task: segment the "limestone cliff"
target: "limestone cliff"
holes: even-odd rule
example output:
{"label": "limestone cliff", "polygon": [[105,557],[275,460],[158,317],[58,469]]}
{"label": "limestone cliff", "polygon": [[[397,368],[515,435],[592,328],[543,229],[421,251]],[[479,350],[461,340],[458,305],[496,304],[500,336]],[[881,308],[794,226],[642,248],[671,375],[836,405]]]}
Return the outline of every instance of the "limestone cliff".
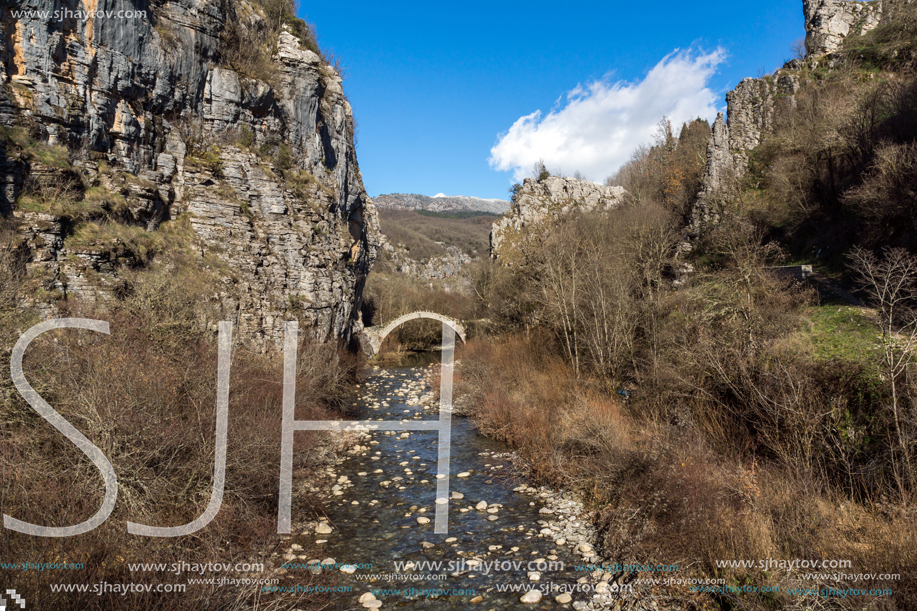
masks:
{"label": "limestone cliff", "polygon": [[880,22],[885,3],[883,0],[875,0],[871,2],[864,2],[848,0],[804,0],[806,35],[805,43],[807,55],[812,56],[824,55],[839,50],[845,38],[852,33],[863,33],[876,27]]}
{"label": "limestone cliff", "polygon": [[728,196],[732,185],[743,176],[747,168],[749,152],[760,144],[762,137],[772,129],[775,115],[782,106],[791,106],[795,104],[795,95],[800,86],[799,73],[802,64],[797,60],[789,63],[773,75],[762,79],[747,78],[726,95],[728,121],[721,112],[714,123],[707,147],[707,159],[701,190],[694,208],[688,234],[695,238],[708,224],[719,220],[719,202]]}
{"label": "limestone cliff", "polygon": [[[227,28],[239,23],[255,32],[268,31],[266,11],[248,0],[179,0],[151,3],[139,18],[68,17],[52,11],[44,0],[23,0],[13,8],[0,8],[0,125],[0,212],[17,218],[30,269],[47,277],[46,288],[66,297],[77,293],[93,299],[118,286],[120,271],[143,264],[122,239],[107,239],[114,224],[150,234],[187,235],[183,246],[198,255],[194,266],[213,260],[222,263],[219,294],[225,316],[235,319],[242,334],[263,348],[281,341],[284,320],[297,317],[320,339],[349,337],[355,324],[364,280],[375,258],[380,236],[375,210],[364,189],[353,143],[353,116],[339,76],[294,23],[279,27],[260,72],[241,73],[228,67]],[[71,6],[71,10],[124,11],[138,8],[124,0],[100,0]]]}
{"label": "limestone cliff", "polygon": [[915,0],[875,0],[871,2],[861,2],[850,0],[802,0],[805,19],[807,59],[790,61],[772,75],[762,78],[747,78],[727,94],[727,119],[721,113],[714,124],[707,150],[707,161],[702,187],[693,210],[688,230],[689,237],[696,238],[709,224],[718,222],[721,202],[730,197],[730,190],[747,170],[749,154],[773,128],[775,118],[784,106],[795,106],[801,77],[806,68],[816,68],[826,61],[821,56],[838,52],[848,36],[864,33],[876,27],[893,12],[896,4],[912,4]]}
{"label": "limestone cliff", "polygon": [[540,181],[527,177],[513,198],[510,211],[495,223],[491,231],[491,257],[511,264],[521,246],[540,228],[549,227],[551,222],[563,215],[575,211],[608,210],[622,205],[625,193],[624,187],[610,187],[572,178],[552,176]]}
{"label": "limestone cliff", "polygon": [[472,261],[471,257],[454,245],[443,245],[444,254],[424,259],[419,261],[410,256],[410,252],[401,244],[393,244],[386,238],[383,243],[381,250],[384,257],[380,259],[379,267],[383,270],[389,269],[394,272],[403,274],[421,280],[445,280],[459,277],[464,266]]}

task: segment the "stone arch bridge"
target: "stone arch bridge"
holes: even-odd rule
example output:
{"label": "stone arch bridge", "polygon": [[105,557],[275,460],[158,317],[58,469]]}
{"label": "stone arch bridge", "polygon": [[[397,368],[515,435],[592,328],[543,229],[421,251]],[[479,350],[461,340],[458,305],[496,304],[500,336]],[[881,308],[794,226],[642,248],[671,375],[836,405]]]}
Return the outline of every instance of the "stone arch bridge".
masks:
{"label": "stone arch bridge", "polygon": [[[362,333],[366,341],[361,342],[368,357],[372,357],[379,353],[384,340],[395,328],[408,321],[418,319],[429,319],[436,320],[450,325],[463,342],[465,342],[465,328],[461,321],[437,313],[425,311],[417,311],[400,316],[387,324],[364,328]],[[372,350],[367,350],[367,346]]]}

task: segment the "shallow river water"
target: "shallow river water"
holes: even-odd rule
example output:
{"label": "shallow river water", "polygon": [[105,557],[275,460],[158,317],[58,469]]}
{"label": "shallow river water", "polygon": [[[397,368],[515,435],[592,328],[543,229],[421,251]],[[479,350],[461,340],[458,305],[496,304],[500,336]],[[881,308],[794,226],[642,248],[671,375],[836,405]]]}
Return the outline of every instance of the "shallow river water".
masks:
{"label": "shallow river water", "polygon": [[[514,473],[510,448],[476,433],[470,420],[453,416],[448,534],[434,534],[437,469],[437,432],[375,432],[365,434],[349,458],[335,468],[336,483],[333,497],[326,505],[327,518],[304,543],[320,551],[322,561],[335,561],[324,570],[339,571],[338,585],[352,587],[352,593],[339,595],[340,609],[384,608],[415,609],[570,609],[600,608],[596,594],[613,575],[577,570],[576,566],[598,561],[589,545],[592,535],[581,505],[570,496],[534,489]],[[439,407],[426,380],[424,367],[375,369],[361,389],[359,420],[437,420]],[[293,562],[304,562],[292,549],[284,558]]]}

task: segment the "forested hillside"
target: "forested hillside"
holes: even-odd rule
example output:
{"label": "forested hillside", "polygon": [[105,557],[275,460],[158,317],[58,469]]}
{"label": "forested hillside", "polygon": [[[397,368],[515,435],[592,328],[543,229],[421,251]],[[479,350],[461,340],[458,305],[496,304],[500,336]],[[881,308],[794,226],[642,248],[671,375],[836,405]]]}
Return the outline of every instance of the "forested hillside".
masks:
{"label": "forested hillside", "polygon": [[[664,119],[654,140],[607,182],[626,188],[625,201],[608,212],[567,206],[551,219],[549,231],[522,229],[524,248],[481,269],[475,289],[503,338],[493,343],[476,343],[462,361],[463,390],[481,429],[516,446],[544,482],[581,488],[592,499],[607,554],[632,561],[678,563],[696,577],[725,578],[729,584],[773,588],[766,594],[750,590],[721,593],[708,603],[723,609],[822,608],[912,609],[917,603],[917,381],[913,374],[917,313],[917,8],[902,1],[865,6],[875,22],[852,19],[849,32],[828,52],[816,20],[810,20],[809,53],[764,78],[744,80],[729,96],[729,117],[674,126]],[[898,574],[901,579],[873,577],[858,581],[826,575],[806,582],[791,572],[725,566],[723,559],[798,558],[848,559],[857,573]],[[825,598],[816,591],[826,587],[886,588],[888,594]],[[530,219],[517,203],[550,177],[543,175],[517,186],[513,215]],[[812,265],[816,274],[804,283],[780,266]],[[861,3],[822,3],[839,11]]]}

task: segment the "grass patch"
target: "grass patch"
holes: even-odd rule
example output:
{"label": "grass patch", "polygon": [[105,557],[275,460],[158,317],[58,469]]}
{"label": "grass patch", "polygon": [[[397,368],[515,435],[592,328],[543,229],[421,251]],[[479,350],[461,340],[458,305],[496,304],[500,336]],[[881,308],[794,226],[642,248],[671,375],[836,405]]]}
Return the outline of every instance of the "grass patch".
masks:
{"label": "grass patch", "polygon": [[140,263],[148,263],[157,250],[161,247],[161,237],[154,232],[147,232],[143,227],[113,223],[105,223],[87,222],[78,226],[73,234],[67,237],[64,242],[65,248],[72,250],[107,252],[119,254],[130,254]]}
{"label": "grass patch", "polygon": [[0,126],[0,139],[8,143],[19,147],[28,158],[46,165],[63,169],[70,167],[69,154],[65,146],[51,145],[38,141],[29,134],[27,130],[21,127],[12,127]]}
{"label": "grass patch", "polygon": [[286,185],[293,193],[297,198],[309,201],[310,204],[314,204],[313,197],[316,189],[319,189],[328,195],[333,197],[334,193],[327,187],[322,184],[309,172],[305,170],[294,170],[288,169],[283,171],[283,175]]}
{"label": "grass patch", "polygon": [[850,36],[844,42],[844,49],[849,56],[859,61],[865,69],[880,69],[889,67],[913,65],[915,43],[917,43],[917,9],[909,6],[895,6],[891,8],[892,15],[876,28],[860,36]]}
{"label": "grass patch", "polygon": [[69,202],[58,200],[49,200],[33,194],[23,194],[16,202],[16,209],[26,212],[51,214],[57,216],[73,218],[81,218],[101,214],[104,210],[98,202],[82,200],[84,201]]}
{"label": "grass patch", "polygon": [[203,168],[207,169],[216,177],[221,177],[223,168],[222,152],[219,146],[213,145],[208,148],[186,158],[186,164],[192,167]]}
{"label": "grass patch", "polygon": [[809,319],[811,326],[809,333],[816,359],[827,361],[836,360],[843,361],[862,362],[870,360],[877,350],[880,337],[873,321],[861,308],[845,305],[823,305],[809,310]]}

